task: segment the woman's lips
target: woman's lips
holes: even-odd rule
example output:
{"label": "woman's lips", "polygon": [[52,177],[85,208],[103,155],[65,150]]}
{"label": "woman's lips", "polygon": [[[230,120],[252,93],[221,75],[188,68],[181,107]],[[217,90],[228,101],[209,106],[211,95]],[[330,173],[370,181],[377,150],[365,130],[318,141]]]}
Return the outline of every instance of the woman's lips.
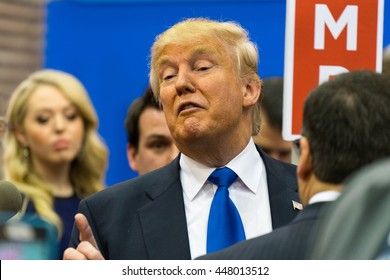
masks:
{"label": "woman's lips", "polygon": [[65,149],[69,147],[69,141],[61,139],[62,140],[59,140],[55,141],[53,146],[55,150],[56,149]]}

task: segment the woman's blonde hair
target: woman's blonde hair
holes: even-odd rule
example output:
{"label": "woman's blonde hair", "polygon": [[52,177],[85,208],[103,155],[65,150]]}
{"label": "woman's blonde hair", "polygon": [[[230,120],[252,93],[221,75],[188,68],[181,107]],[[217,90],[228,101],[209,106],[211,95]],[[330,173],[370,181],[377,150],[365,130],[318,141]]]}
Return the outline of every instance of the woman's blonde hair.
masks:
{"label": "woman's blonde hair", "polygon": [[48,182],[37,173],[30,159],[26,159],[23,153],[25,149],[17,139],[15,132],[18,129],[23,131],[23,124],[26,114],[28,97],[41,85],[52,85],[59,89],[74,105],[78,110],[82,118],[84,125],[84,135],[83,144],[80,152],[71,164],[70,179],[75,189],[77,196],[81,198],[85,197],[100,190],[104,187],[105,171],[106,171],[108,156],[108,150],[97,132],[98,120],[96,113],[85,88],[77,78],[67,73],[56,70],[47,69],[34,72],[18,86],[12,94],[7,109],[6,117],[8,128],[5,137],[4,168],[6,179],[14,183],[20,190],[26,198],[32,201],[39,216],[45,220],[54,224],[57,228],[61,237],[63,226],[61,220],[57,213],[54,211],[52,187]]}
{"label": "woman's blonde hair", "polygon": [[[194,45],[199,43],[212,42],[227,50],[237,65],[236,71],[240,80],[246,80],[252,83],[257,83],[261,89],[262,82],[258,73],[258,68],[259,58],[256,44],[249,39],[248,32],[238,24],[230,21],[226,22],[220,22],[211,20],[204,18],[190,18],[176,24],[158,36],[157,37],[151,49],[150,74],[150,83],[157,100],[159,100],[160,82],[158,72],[159,60],[165,49],[168,45]],[[254,107],[252,119],[253,123],[252,135],[257,135],[260,127],[260,96],[259,101]]]}

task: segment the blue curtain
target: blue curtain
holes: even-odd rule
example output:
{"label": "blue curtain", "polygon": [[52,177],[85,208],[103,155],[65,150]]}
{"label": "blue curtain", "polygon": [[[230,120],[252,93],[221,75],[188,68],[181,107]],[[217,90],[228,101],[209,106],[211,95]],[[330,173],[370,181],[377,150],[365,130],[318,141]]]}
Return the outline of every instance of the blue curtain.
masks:
{"label": "blue curtain", "polygon": [[[127,109],[133,99],[141,95],[148,82],[148,73],[149,51],[156,35],[182,19],[190,17],[206,17],[219,20],[233,20],[238,22],[249,31],[251,37],[258,45],[260,56],[259,74],[263,77],[283,75],[284,59],[285,13],[286,6],[284,0],[221,1],[172,1],[88,0],[50,1],[47,6],[47,27],[45,57],[45,67],[67,71],[77,76],[84,84],[89,92],[100,119],[100,126],[99,130],[110,150],[109,168],[105,182],[109,185],[131,178],[136,175],[128,166],[126,155],[126,137],[123,125]],[[385,11],[385,31],[384,44],[390,43],[389,28],[389,17]]]}

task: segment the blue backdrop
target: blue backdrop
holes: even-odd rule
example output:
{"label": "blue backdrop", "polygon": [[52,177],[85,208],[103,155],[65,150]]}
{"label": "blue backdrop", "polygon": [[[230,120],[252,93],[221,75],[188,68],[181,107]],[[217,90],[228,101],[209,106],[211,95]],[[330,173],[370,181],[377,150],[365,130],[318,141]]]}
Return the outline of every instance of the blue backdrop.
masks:
{"label": "blue backdrop", "polygon": [[[182,19],[190,17],[204,17],[220,20],[233,20],[238,22],[249,31],[250,36],[258,45],[260,56],[259,74],[264,78],[270,76],[283,76],[284,58],[285,16],[286,8],[285,0],[219,1],[173,1],[89,0],[66,0],[51,2],[47,5],[47,27],[45,57],[45,67],[63,70],[72,73],[84,83],[92,99],[100,120],[99,131],[110,150],[109,166],[106,181],[109,185],[137,176],[128,166],[126,155],[126,137],[123,125],[127,109],[132,100],[141,95],[148,82],[149,51],[155,36]],[[384,45],[390,44],[390,13],[389,4],[385,3]]]}

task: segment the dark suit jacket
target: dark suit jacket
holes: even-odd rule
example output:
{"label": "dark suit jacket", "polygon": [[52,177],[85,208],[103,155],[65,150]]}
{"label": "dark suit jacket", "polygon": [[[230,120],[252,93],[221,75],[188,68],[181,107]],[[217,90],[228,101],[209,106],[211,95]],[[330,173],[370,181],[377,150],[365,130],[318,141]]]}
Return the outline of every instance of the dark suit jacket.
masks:
{"label": "dark suit jacket", "polygon": [[[182,187],[180,180],[180,175],[179,155],[174,161],[166,166],[152,172],[118,184],[95,194],[81,201],[78,212],[85,214],[89,222],[100,250],[106,259],[191,259],[185,212]],[[265,164],[268,183],[273,229],[280,227],[291,221],[297,213],[292,206],[292,200],[299,201],[297,192],[296,167],[270,158],[259,149],[260,154]],[[70,246],[75,248],[79,242],[78,228],[74,226]],[[259,176],[254,169],[253,176]]]}
{"label": "dark suit jacket", "polygon": [[307,259],[314,241],[314,237],[317,235],[318,224],[324,217],[324,211],[328,202],[321,202],[312,204],[305,207],[294,219],[291,223],[275,230],[265,235],[248,240],[240,242],[226,249],[210,254],[202,256],[196,259],[212,259],[216,260],[223,259],[248,260],[250,259],[267,260],[298,260]]}
{"label": "dark suit jacket", "polygon": [[[389,259],[390,257],[389,251],[390,247],[388,241],[390,229],[390,221],[389,217],[390,209],[390,158],[385,158],[374,162],[358,170],[349,176],[343,183],[343,192],[339,198],[335,201],[321,224],[321,232],[313,250],[313,259],[369,260],[378,258]],[[379,255],[384,252],[386,255]]]}

